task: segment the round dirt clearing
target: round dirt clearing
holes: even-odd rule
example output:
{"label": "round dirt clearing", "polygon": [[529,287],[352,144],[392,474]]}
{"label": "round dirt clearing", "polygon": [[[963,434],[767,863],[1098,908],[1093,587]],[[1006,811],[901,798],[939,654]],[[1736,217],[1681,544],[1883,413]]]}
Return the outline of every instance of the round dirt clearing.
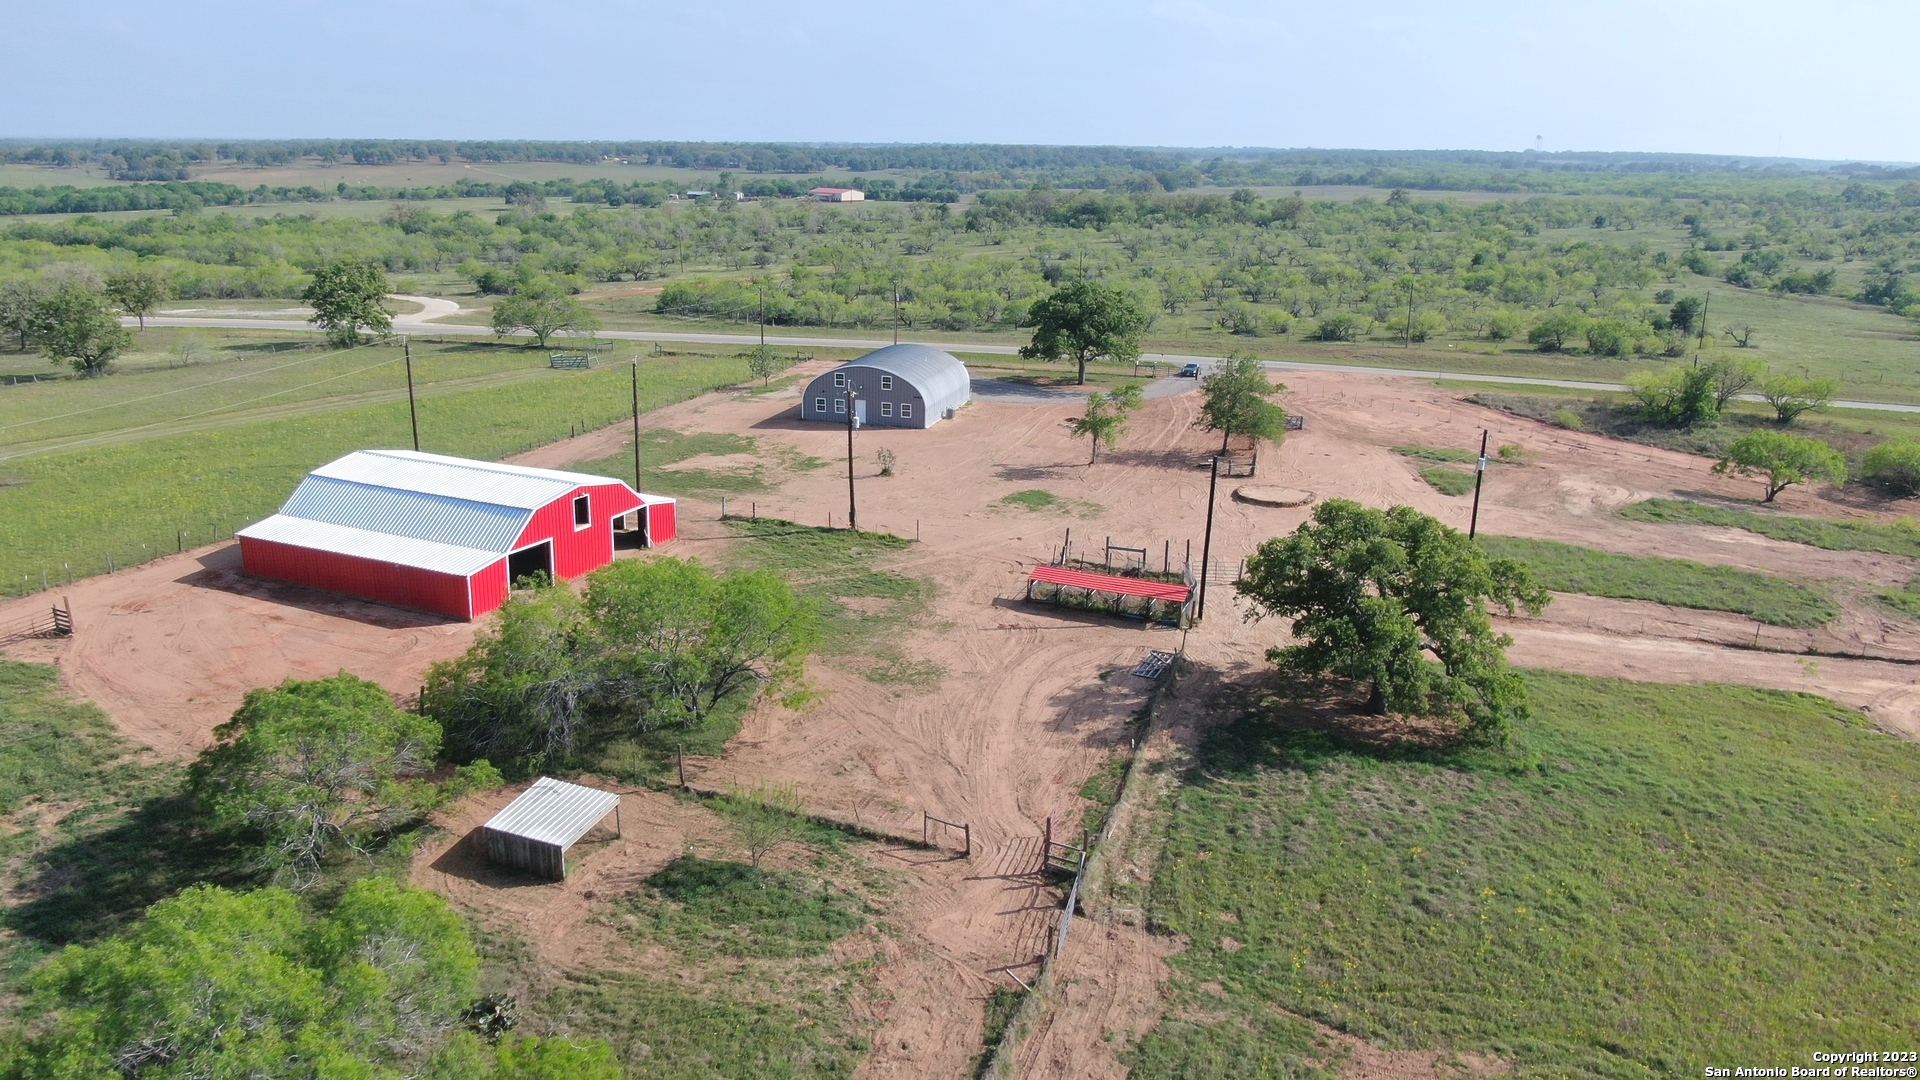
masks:
{"label": "round dirt clearing", "polygon": [[1315,496],[1313,492],[1294,488],[1266,485],[1247,485],[1234,489],[1233,496],[1236,500],[1254,505],[1281,508],[1288,508],[1304,506],[1314,502]]}

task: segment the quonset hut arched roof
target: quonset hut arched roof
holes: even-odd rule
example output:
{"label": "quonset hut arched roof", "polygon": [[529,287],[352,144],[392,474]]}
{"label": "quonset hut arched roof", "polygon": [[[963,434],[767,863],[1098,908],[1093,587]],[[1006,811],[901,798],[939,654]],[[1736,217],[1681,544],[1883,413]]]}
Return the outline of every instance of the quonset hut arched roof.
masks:
{"label": "quonset hut arched roof", "polygon": [[919,389],[931,409],[944,410],[965,404],[970,396],[969,376],[965,365],[947,352],[919,343],[902,343],[883,347],[846,363],[841,367],[868,367],[905,378]]}

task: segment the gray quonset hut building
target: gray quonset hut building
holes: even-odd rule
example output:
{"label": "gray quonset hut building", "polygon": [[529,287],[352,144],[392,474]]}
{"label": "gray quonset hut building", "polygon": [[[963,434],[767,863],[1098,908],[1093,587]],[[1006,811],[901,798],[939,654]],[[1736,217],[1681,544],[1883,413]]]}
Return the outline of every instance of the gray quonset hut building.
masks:
{"label": "gray quonset hut building", "polygon": [[970,401],[969,373],[963,363],[946,352],[922,344],[904,343],[888,346],[827,371],[810,382],[802,400],[801,419],[847,424],[849,389],[856,395],[851,406],[862,425],[928,428]]}

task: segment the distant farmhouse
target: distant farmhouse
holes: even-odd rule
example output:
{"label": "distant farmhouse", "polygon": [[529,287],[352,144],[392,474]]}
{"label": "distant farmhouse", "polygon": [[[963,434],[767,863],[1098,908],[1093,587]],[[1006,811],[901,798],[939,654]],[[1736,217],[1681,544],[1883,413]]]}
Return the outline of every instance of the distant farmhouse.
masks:
{"label": "distant farmhouse", "polygon": [[809,384],[802,401],[801,419],[846,424],[851,418],[863,425],[925,428],[952,415],[970,399],[969,373],[963,363],[948,353],[921,344],[903,343],[882,348],[816,376]]}
{"label": "distant farmhouse", "polygon": [[865,200],[864,192],[857,189],[834,187],[817,187],[809,190],[809,195],[818,201],[829,202],[852,202]]}

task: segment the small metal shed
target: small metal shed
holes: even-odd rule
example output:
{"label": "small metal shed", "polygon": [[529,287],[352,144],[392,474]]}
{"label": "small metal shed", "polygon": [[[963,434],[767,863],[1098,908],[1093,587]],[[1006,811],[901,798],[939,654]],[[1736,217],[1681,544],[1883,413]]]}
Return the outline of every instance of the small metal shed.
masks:
{"label": "small metal shed", "polygon": [[557,881],[566,877],[565,852],[611,812],[619,835],[619,795],[542,776],[528,789],[483,826],[490,860]]}

